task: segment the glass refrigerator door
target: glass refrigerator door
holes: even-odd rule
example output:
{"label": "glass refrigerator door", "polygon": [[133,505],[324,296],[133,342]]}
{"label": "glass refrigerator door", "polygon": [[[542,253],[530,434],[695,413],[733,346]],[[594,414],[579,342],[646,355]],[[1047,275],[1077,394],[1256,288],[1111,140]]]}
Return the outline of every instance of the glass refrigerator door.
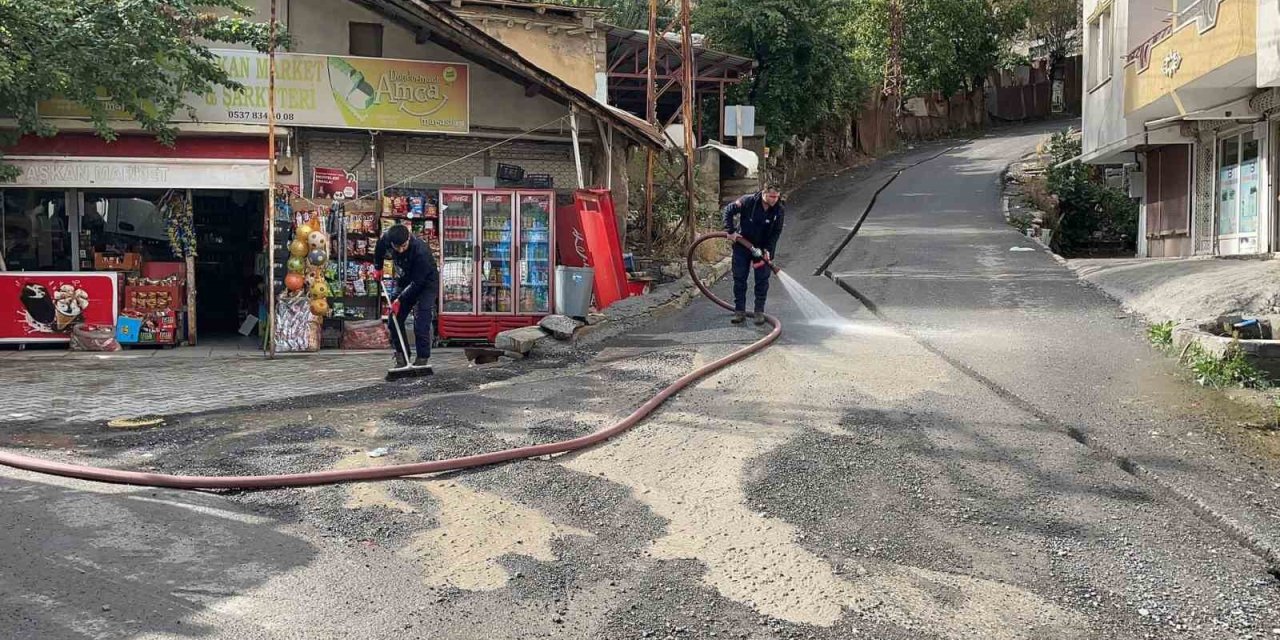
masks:
{"label": "glass refrigerator door", "polygon": [[547,314],[551,313],[552,251],[552,214],[553,196],[549,193],[520,193],[519,198],[519,209],[520,239],[518,261],[520,290],[518,296],[518,312],[524,314]]}
{"label": "glass refrigerator door", "polygon": [[513,233],[514,194],[509,192],[482,192],[480,196],[481,247],[480,278],[480,313],[514,313],[514,280],[512,271],[514,238]]}
{"label": "glass refrigerator door", "polygon": [[476,305],[474,248],[476,243],[475,214],[476,197],[474,192],[454,192],[444,191],[441,195],[442,209],[440,213],[441,221],[442,266],[441,275],[441,312],[470,314],[475,313]]}

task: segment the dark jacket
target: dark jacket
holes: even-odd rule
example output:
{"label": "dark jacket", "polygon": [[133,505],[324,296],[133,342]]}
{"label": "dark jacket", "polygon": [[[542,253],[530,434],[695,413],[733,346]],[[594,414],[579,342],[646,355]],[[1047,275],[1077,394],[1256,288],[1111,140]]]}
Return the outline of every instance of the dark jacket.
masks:
{"label": "dark jacket", "polygon": [[[781,199],[770,209],[765,208],[761,193],[757,193],[741,197],[728,205],[723,210],[724,229],[728,233],[739,233],[747,240],[760,249],[766,250],[772,255],[776,254],[776,245],[783,229],[785,208]],[[739,220],[735,223],[736,216]]]}
{"label": "dark jacket", "polygon": [[375,265],[380,269],[387,256],[391,255],[394,262],[399,294],[395,298],[413,304],[422,294],[435,295],[439,287],[439,274],[432,251],[424,241],[415,236],[411,236],[408,250],[398,254],[384,234],[377,243],[375,250]]}

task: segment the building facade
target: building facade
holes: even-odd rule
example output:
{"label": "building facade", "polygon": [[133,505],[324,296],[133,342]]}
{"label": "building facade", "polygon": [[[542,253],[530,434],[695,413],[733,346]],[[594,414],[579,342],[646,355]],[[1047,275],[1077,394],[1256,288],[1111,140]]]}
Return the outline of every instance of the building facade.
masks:
{"label": "building facade", "polygon": [[[50,139],[27,138],[4,151],[5,160],[22,170],[16,182],[0,186],[0,251],[8,271],[94,271],[103,256],[137,256],[144,262],[174,262],[160,202],[173,193],[184,194],[194,210],[196,246],[189,289],[200,292],[201,302],[179,306],[190,312],[189,323],[233,335],[245,314],[254,312],[254,279],[265,274],[267,189],[273,177],[306,198],[321,198],[317,168],[353,179],[353,196],[373,196],[407,190],[476,189],[492,185],[500,165],[516,165],[565,198],[581,187],[625,185],[625,148],[636,145],[660,148],[659,130],[596,99],[597,47],[589,29],[593,13],[555,12],[549,16],[531,5],[528,20],[488,24],[481,14],[460,16],[460,3],[425,3],[407,0],[276,0],[277,14],[292,36],[291,50],[276,55],[277,166],[267,165],[267,55],[242,49],[215,50],[230,75],[246,88],[240,91],[220,90],[190,99],[196,116],[179,113],[177,146],[164,148],[122,115],[116,126],[121,140],[109,144],[94,136],[83,112],[70,103],[41,105],[41,112],[57,124],[61,134]],[[271,0],[255,0],[258,19],[268,18]]]}
{"label": "building facade", "polygon": [[1139,255],[1146,257],[1183,257],[1195,255],[1246,255],[1278,251],[1276,191],[1271,177],[1277,167],[1280,69],[1278,0],[1171,0],[1162,3],[1139,0],[1086,0],[1084,7],[1084,51],[1083,162],[1115,168],[1140,204]]}

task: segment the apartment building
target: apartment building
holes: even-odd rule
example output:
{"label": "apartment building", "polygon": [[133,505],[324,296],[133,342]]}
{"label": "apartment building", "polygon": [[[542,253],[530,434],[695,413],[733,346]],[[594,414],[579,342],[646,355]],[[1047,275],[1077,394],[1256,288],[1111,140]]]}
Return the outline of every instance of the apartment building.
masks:
{"label": "apartment building", "polygon": [[1086,0],[1084,5],[1085,49],[1085,92],[1083,110],[1083,162],[1114,168],[1141,206],[1139,255],[1149,257],[1259,254],[1280,250],[1280,233],[1273,176],[1278,165],[1280,109],[1280,0]]}

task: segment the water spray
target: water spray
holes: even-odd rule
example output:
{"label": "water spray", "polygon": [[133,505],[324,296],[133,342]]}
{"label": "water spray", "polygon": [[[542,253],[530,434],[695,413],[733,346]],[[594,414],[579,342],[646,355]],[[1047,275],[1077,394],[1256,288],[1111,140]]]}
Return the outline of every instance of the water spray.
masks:
{"label": "water spray", "polygon": [[[70,464],[0,451],[0,465],[46,474],[116,484],[185,489],[261,489],[310,486],[397,478],[486,466],[514,460],[556,455],[593,446],[633,428],[675,394],[712,373],[739,361],[769,346],[781,335],[781,322],[775,317],[765,313],[764,318],[772,327],[770,332],[757,340],[715,361],[695,369],[666,387],[621,421],[590,434],[572,439],[469,456],[432,461],[356,469],[347,469],[291,474],[252,476],[187,476],[151,473]],[[696,274],[693,256],[698,246],[710,240],[729,237],[727,233],[717,232],[699,236],[689,247],[687,256],[688,272],[693,284],[712,302],[729,311],[734,307],[712,293]],[[738,242],[750,250],[776,273],[781,271],[772,262],[747,241],[739,237]]]}

